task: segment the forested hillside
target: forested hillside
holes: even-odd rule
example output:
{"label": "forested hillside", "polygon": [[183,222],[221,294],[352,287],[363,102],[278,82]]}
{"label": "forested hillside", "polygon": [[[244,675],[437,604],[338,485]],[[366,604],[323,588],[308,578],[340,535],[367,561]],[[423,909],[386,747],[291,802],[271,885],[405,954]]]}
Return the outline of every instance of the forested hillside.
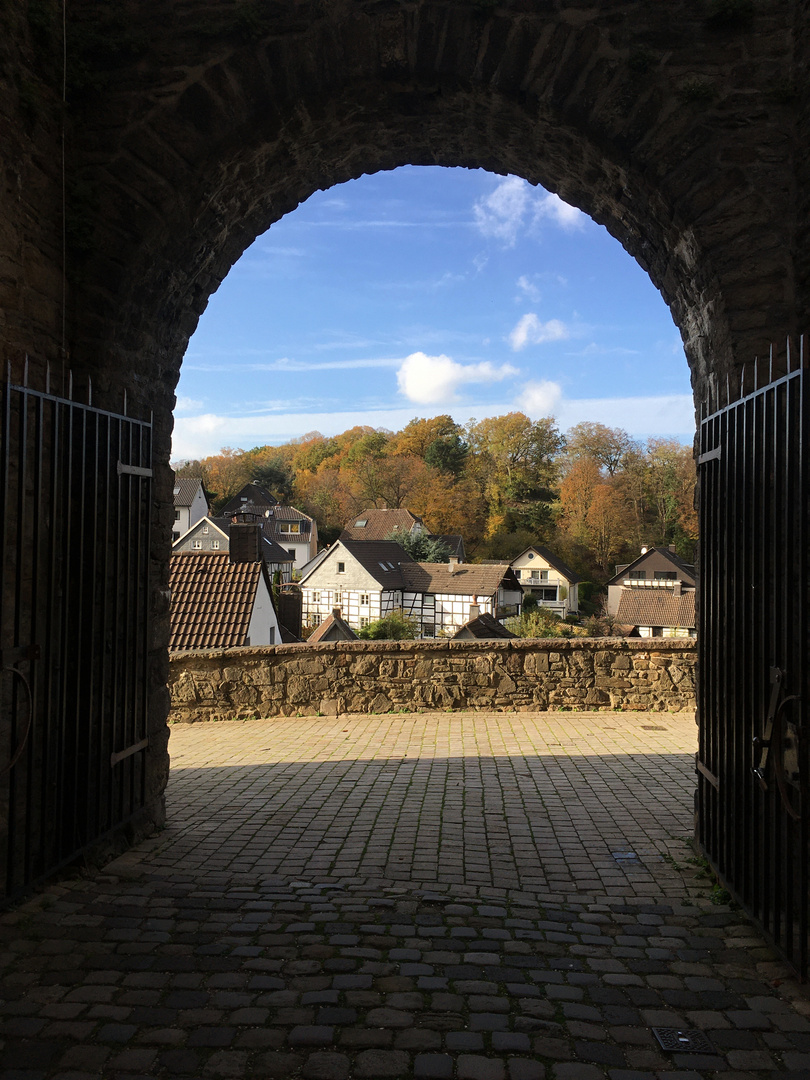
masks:
{"label": "forested hillside", "polygon": [[183,463],[177,470],[180,475],[201,475],[215,510],[250,480],[258,479],[277,496],[316,518],[321,538],[330,543],[352,517],[367,507],[407,508],[421,517],[433,534],[462,534],[470,560],[512,558],[533,542],[548,546],[584,578],[604,582],[613,572],[613,564],[636,557],[642,545],[674,544],[679,554],[691,562],[698,528],[694,502],[695,470],[691,448],[673,440],[652,439],[641,445],[622,430],[584,422],[562,434],[550,417],[534,421],[517,412],[460,426],[448,415],[413,420],[398,433],[358,426],[332,438],[313,432],[284,445],[259,447],[246,451],[228,448],[209,458]]}

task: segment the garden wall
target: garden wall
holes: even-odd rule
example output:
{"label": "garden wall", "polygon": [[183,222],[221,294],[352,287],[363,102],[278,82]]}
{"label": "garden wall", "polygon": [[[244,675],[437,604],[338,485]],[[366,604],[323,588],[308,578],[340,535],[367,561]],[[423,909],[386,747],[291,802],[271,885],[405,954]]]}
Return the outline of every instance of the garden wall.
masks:
{"label": "garden wall", "polygon": [[696,642],[685,639],[630,640],[617,638],[473,641],[336,642],[172,653],[170,667],[171,723],[278,716],[432,710],[537,711],[568,709],[642,711],[692,711],[695,707]]}

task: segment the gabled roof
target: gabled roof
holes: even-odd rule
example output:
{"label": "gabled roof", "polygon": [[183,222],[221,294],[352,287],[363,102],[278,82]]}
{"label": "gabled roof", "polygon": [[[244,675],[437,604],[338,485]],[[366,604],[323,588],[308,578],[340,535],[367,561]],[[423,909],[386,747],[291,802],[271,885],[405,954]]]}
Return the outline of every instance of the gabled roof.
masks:
{"label": "gabled roof", "polygon": [[278,505],[273,508],[273,512],[268,520],[274,519],[280,521],[298,521],[311,523],[313,519],[307,515],[293,507]]}
{"label": "gabled roof", "polygon": [[340,613],[340,609],[335,608],[330,614],[313,632],[306,641],[310,643],[320,641],[355,640],[357,636],[350,626],[345,622]]}
{"label": "gabled roof", "polygon": [[695,586],[695,566],[687,563],[667,547],[651,547],[632,562],[623,566],[606,584],[611,585],[621,584],[629,575],[630,571],[639,567],[642,563],[655,557],[671,564],[672,568],[678,572],[679,580]]}
{"label": "gabled roof", "polygon": [[207,499],[202,485],[202,481],[200,477],[175,477],[173,499],[175,507],[190,507],[200,490],[201,490],[207,505]]}
{"label": "gabled roof", "polygon": [[227,515],[239,510],[248,502],[262,507],[262,509],[275,506],[278,502],[266,487],[254,481],[247,484],[224,504],[220,512]]}
{"label": "gabled roof", "polygon": [[325,548],[300,568],[302,579],[319,566],[329,554],[330,548]]}
{"label": "gabled roof", "polygon": [[[293,557],[263,530],[262,535],[263,544],[262,549],[262,555],[266,562],[275,563],[289,563],[295,561]],[[230,517],[218,517],[207,520],[229,539],[229,527],[231,523]],[[175,543],[179,544],[182,538]]]}
{"label": "gabled roof", "polygon": [[553,568],[562,576],[566,578],[570,584],[576,584],[580,583],[581,579],[562,559],[555,555],[546,547],[539,545],[532,545],[521,552],[510,564],[514,566],[517,561],[530,552],[534,552],[539,555]]}
{"label": "gabled roof", "polygon": [[212,527],[217,532],[221,534],[227,543],[229,538],[226,526],[225,527],[215,519],[208,517],[203,517],[193,525],[172,544],[173,548],[179,546],[194,533],[204,526]]}
{"label": "gabled roof", "polygon": [[245,645],[256,598],[264,574],[263,563],[232,563],[227,553],[184,552],[172,554],[170,562],[171,618],[170,649],[224,648]]}
{"label": "gabled roof", "polygon": [[520,585],[510,565],[506,563],[494,564],[478,564],[460,563],[455,565],[452,573],[448,563],[418,563],[410,562],[402,564],[403,587],[409,591],[425,593],[467,595],[486,597],[494,596],[501,584],[520,593]]}
{"label": "gabled roof", "polygon": [[365,542],[346,540],[339,540],[328,549],[325,559],[320,561],[312,560],[304,569],[300,584],[303,586],[314,570],[319,568],[333,558],[337,562],[342,551],[355,560],[385,589],[401,589],[403,585],[403,569],[406,565],[416,568],[419,564],[413,562],[401,546],[394,541]]}
{"label": "gabled roof", "polygon": [[495,619],[490,613],[484,612],[466,623],[453,635],[453,639],[512,639],[518,637]]}
{"label": "gabled roof", "polygon": [[340,540],[369,541],[382,541],[395,529],[400,529],[406,532],[412,531],[415,526],[422,524],[422,519],[406,509],[367,509],[352,518],[340,535]]}
{"label": "gabled roof", "polygon": [[431,534],[431,538],[439,540],[443,542],[449,550],[451,555],[455,556],[463,561],[465,558],[465,550],[463,538],[460,534],[436,535]]}
{"label": "gabled roof", "polygon": [[616,616],[617,623],[634,627],[669,627],[694,629],[696,624],[695,613],[695,590],[688,590],[678,596],[669,591],[627,590],[622,591]]}

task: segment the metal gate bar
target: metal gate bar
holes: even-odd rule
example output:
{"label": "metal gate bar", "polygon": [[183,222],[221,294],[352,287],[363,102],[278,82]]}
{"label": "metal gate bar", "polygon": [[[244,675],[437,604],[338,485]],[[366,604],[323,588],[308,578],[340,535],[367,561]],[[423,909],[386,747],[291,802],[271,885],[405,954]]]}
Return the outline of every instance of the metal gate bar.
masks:
{"label": "metal gate bar", "polygon": [[0,895],[11,898],[129,819],[144,805],[149,640],[148,566],[151,517],[151,423],[93,407],[89,390],[86,404],[28,385],[27,371],[19,384],[9,371],[2,394],[0,446],[0,535],[3,553],[0,594]]}
{"label": "metal gate bar", "polygon": [[[807,633],[808,575],[807,468],[810,396],[805,340],[797,348],[776,354],[743,375],[739,398],[702,415],[699,436],[700,581],[698,634],[699,664],[698,841],[724,884],[765,930],[804,978],[808,969],[808,731],[805,719],[808,697]],[[746,374],[754,385],[746,393]]]}

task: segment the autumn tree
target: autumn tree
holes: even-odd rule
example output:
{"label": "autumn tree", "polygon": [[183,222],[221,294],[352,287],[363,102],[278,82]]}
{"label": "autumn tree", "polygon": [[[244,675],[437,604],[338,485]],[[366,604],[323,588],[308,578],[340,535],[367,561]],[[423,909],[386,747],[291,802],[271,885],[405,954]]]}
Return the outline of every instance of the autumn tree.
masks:
{"label": "autumn tree", "polygon": [[629,453],[636,448],[637,444],[622,428],[611,428],[597,422],[581,422],[570,429],[565,436],[568,456],[575,461],[583,457],[592,459],[612,477],[622,468]]}

